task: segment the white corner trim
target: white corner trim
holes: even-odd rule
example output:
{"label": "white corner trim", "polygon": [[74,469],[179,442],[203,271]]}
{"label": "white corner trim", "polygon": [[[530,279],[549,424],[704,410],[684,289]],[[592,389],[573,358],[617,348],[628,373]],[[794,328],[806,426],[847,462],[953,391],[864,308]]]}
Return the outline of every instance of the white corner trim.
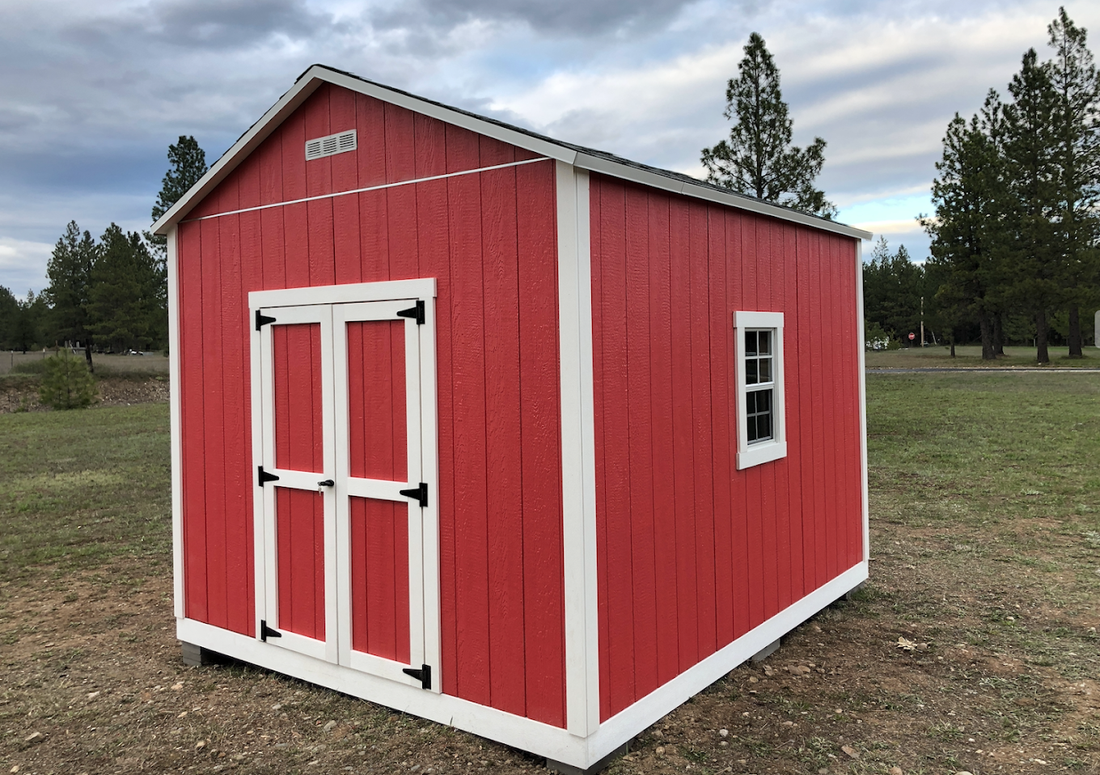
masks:
{"label": "white corner trim", "polygon": [[868,565],[865,561],[856,565],[705,659],[603,723],[589,740],[591,761],[597,761],[680,705],[795,628],[867,579]]}
{"label": "white corner trim", "polygon": [[[736,362],[736,408],[738,447],[736,459],[737,471],[783,458],[787,456],[785,391],[786,371],[783,343],[784,314],[780,312],[735,311],[733,315],[734,339],[734,355]],[[744,346],[741,332],[745,329],[774,329],[773,358],[774,377],[772,415],[772,440],[749,444],[747,430],[747,416],[746,397],[747,389],[745,361],[742,351]]]}
{"label": "white corner trim", "polygon": [[167,283],[169,355],[171,490],[171,505],[173,548],[173,579],[174,613],[177,618],[185,616],[184,549],[182,513],[182,444],[180,356],[178,250],[178,229],[174,226],[167,231]]}
{"label": "white corner trim", "polygon": [[585,738],[599,726],[598,615],[596,560],[594,437],[594,406],[593,399],[589,188],[589,175],[559,161],[556,168],[561,404],[562,481],[567,729],[573,734]]}
{"label": "white corner trim", "polygon": [[862,244],[858,241],[855,245],[857,313],[857,341],[855,345],[858,351],[859,419],[861,476],[863,555],[865,562],[869,561],[870,554],[869,527],[869,485],[867,439],[865,341]]}

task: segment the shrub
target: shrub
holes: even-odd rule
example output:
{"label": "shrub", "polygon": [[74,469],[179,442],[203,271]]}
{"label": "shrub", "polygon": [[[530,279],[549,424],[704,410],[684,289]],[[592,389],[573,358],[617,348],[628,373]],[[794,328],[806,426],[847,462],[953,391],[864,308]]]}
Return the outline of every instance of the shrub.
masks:
{"label": "shrub", "polygon": [[70,409],[88,407],[96,396],[95,379],[88,369],[85,360],[74,356],[65,349],[60,349],[55,355],[45,359],[45,370],[39,390],[41,402],[55,409]]}

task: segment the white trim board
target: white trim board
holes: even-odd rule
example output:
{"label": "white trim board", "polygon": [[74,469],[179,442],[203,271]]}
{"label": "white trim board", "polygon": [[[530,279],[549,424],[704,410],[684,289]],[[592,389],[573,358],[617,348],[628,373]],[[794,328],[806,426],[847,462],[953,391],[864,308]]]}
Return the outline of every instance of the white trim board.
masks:
{"label": "white trim board", "polygon": [[564,595],[565,609],[566,714],[568,731],[582,737],[590,735],[599,725],[599,685],[594,438],[594,415],[589,186],[589,174],[560,161],[556,170],[558,254],[559,347],[560,353]]}
{"label": "white trim board", "polygon": [[293,288],[250,292],[248,297],[250,309],[319,304],[353,303],[375,301],[388,301],[402,299],[434,299],[437,294],[435,277],[414,279]]}
{"label": "white trim board", "polygon": [[173,579],[174,611],[177,618],[184,616],[184,547],[182,517],[182,436],[180,356],[178,254],[177,245],[178,229],[174,225],[167,233],[167,283],[169,354],[171,490],[171,507],[173,542]]}
{"label": "white trim board", "polygon": [[686,701],[867,579],[867,563],[855,566],[600,725],[587,739],[562,729],[444,694],[438,694],[373,676],[274,646],[243,635],[189,619],[177,619],[177,639],[218,653],[452,727],[583,769],[591,766]]}
{"label": "white trim board", "polygon": [[701,181],[697,184],[664,174],[657,170],[636,165],[534,134],[320,65],[312,65],[295,83],[208,171],[190,190],[151,227],[154,233],[165,234],[170,226],[181,221],[194,206],[223,180],[323,83],[330,83],[498,140],[577,167],[658,188],[770,216],[858,239],[870,239],[873,235],[865,230],[823,219],[770,203],[715,189]]}
{"label": "white trim board", "polygon": [[869,526],[869,486],[867,440],[866,383],[864,309],[862,244],[857,242],[855,246],[856,297],[857,301],[856,318],[857,324],[858,376],[860,449],[861,473],[862,521],[863,554],[864,562],[868,562],[870,555]]}

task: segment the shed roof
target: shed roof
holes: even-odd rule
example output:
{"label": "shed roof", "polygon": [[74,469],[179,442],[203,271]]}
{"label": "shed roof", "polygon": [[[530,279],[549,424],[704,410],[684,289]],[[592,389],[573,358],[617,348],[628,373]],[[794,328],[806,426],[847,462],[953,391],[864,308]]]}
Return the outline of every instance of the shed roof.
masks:
{"label": "shed roof", "polygon": [[491,118],[453,107],[316,63],[306,70],[280,99],[234,143],[194,186],[153,224],[152,232],[165,235],[169,228],[185,219],[190,210],[221,182],[321,85],[331,83],[502,141],[583,169],[677,193],[766,215],[858,239],[871,239],[870,232],[721,188],[684,174],[639,163],[605,152],[555,139]]}

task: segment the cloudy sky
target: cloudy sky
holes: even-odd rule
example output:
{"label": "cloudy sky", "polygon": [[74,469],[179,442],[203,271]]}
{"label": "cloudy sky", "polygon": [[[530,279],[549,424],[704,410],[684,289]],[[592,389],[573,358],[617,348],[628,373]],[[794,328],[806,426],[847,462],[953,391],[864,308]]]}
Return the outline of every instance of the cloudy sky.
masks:
{"label": "cloudy sky", "polygon": [[[945,126],[956,111],[968,116],[979,107],[989,87],[1003,91],[1029,46],[1048,56],[1046,25],[1057,15],[1058,3],[1003,0],[820,0],[816,3],[758,0],[127,0],[4,0],[0,7],[0,243],[0,283],[19,296],[44,288],[47,257],[70,219],[98,236],[112,220],[128,230],[144,229],[167,166],[166,150],[181,134],[194,135],[212,163],[313,63],[327,64],[382,83],[642,162],[701,176],[700,150],[727,135],[723,95],[750,32],[760,32],[777,61],[799,146],[821,135],[828,143],[820,185],[840,208],[840,220],[886,236],[892,247],[904,244],[918,261],[927,255],[927,241],[913,217],[930,209],[928,193]],[[1100,3],[1075,2],[1066,7],[1075,22],[1100,36]]]}

